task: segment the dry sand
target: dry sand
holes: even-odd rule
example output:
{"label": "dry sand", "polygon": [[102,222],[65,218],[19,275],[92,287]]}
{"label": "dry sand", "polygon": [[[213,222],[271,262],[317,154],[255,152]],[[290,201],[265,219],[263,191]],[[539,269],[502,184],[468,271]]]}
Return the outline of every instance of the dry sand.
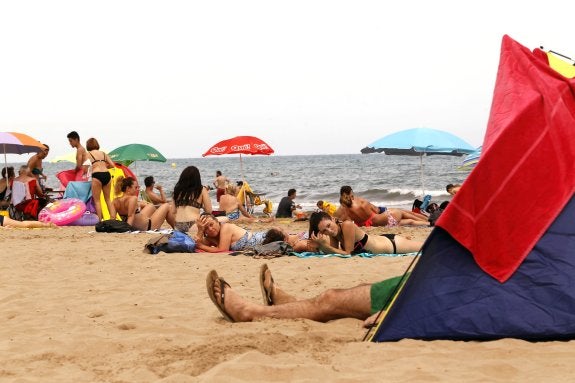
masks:
{"label": "dry sand", "polygon": [[[401,274],[413,257],[400,257],[304,259],[285,257],[268,260],[218,254],[146,254],[141,250],[152,234],[96,234],[91,227],[66,227],[61,229],[0,229],[2,241],[0,292],[0,382],[270,382],[310,382],[451,381],[455,382],[570,381],[575,377],[573,361],[574,342],[546,342],[534,343],[509,339],[489,342],[421,341],[409,340],[379,344],[360,341],[365,333],[360,320],[344,319],[324,324],[306,320],[263,320],[251,323],[232,324],[224,321],[206,293],[205,278],[210,269],[216,269],[242,296],[261,302],[258,274],[261,264],[268,263],[278,284],[298,296],[311,297],[327,288],[351,286]],[[394,230],[424,240],[430,229],[401,228]],[[293,232],[306,230],[307,223],[280,222]]]}

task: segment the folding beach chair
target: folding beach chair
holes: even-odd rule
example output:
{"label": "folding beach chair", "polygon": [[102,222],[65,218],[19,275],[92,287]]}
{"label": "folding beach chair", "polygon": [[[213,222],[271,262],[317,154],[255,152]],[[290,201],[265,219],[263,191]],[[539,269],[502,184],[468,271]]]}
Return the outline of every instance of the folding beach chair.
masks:
{"label": "folding beach chair", "polygon": [[246,181],[244,181],[238,193],[237,197],[239,202],[243,204],[247,212],[251,215],[253,215],[254,209],[255,206],[264,205],[263,213],[268,216],[272,214],[272,202],[266,199],[261,199],[267,193],[262,193],[254,192]]}

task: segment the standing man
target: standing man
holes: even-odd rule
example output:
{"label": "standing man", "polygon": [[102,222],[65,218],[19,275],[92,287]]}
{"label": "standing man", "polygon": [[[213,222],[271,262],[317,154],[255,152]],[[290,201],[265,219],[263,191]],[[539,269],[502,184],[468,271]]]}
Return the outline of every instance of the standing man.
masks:
{"label": "standing man", "polygon": [[45,183],[47,176],[43,172],[43,161],[49,153],[49,145],[44,144],[45,148],[38,153],[32,156],[28,161],[27,165],[31,172],[33,176],[37,178],[39,184],[44,191],[45,187]]}
{"label": "standing man", "polygon": [[216,189],[216,197],[218,204],[220,201],[220,197],[226,193],[226,188],[227,186],[230,182],[228,178],[222,175],[222,171],[218,170],[216,172],[216,177],[213,183]]}
{"label": "standing man", "polygon": [[287,196],[282,198],[278,206],[276,214],[276,218],[292,218],[293,211],[297,208],[301,209],[301,206],[295,204],[294,200],[296,197],[296,189],[289,189]]}
{"label": "standing man", "polygon": [[76,155],[76,165],[75,169],[77,173],[77,179],[87,180],[90,176],[89,172],[90,172],[91,163],[88,157],[88,153],[86,149],[81,145],[80,140],[80,135],[75,131],[71,131],[67,136],[69,142],[71,146],[77,150]]}

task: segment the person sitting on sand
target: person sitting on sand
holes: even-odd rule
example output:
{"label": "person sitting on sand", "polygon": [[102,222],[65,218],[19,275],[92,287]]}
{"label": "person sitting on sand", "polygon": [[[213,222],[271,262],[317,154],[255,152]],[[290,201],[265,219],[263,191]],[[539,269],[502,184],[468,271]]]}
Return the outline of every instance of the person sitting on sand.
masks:
{"label": "person sitting on sand", "polygon": [[197,222],[198,231],[196,237],[196,248],[204,251],[213,253],[244,250],[255,246],[262,243],[265,238],[265,232],[250,232],[245,229],[230,222],[221,222],[211,214],[203,213]]}
{"label": "person sitting on sand", "polygon": [[369,235],[354,223],[348,220],[343,222],[337,220],[324,212],[314,212],[310,217],[309,228],[309,237],[312,243],[316,245],[323,252],[329,254],[357,254],[361,253],[384,254],[394,254],[418,252],[424,243],[409,239],[400,235],[393,234]]}
{"label": "person sitting on sand", "polygon": [[293,248],[295,252],[317,252],[318,249],[316,245],[312,244],[309,238],[309,234],[306,232],[295,234],[290,234],[286,232],[283,228],[277,227],[271,227],[266,233],[265,238],[262,244],[270,243],[276,241],[283,241],[289,244]]}
{"label": "person sitting on sand", "polygon": [[331,216],[335,216],[334,215],[337,210],[337,206],[336,205],[329,202],[321,200],[317,202],[317,207],[321,210],[327,213]]}
{"label": "person sitting on sand", "polygon": [[170,205],[164,204],[157,208],[153,205],[147,202],[138,199],[139,193],[139,186],[137,181],[133,178],[120,176],[116,182],[116,195],[124,194],[113,200],[113,204],[116,211],[120,216],[122,221],[126,222],[138,230],[144,231],[151,230],[158,230],[163,224],[166,220],[169,225],[173,227],[175,222]]}
{"label": "person sitting on sand", "polygon": [[2,176],[2,179],[0,179],[0,208],[4,209],[8,207],[10,203],[10,199],[11,195],[10,186],[15,176],[14,168],[11,166],[9,167],[4,167],[1,172]]}
{"label": "person sitting on sand", "polygon": [[219,210],[225,212],[227,218],[231,221],[246,220],[250,222],[257,220],[257,218],[249,214],[244,205],[238,201],[237,195],[238,193],[238,187],[232,184],[228,184],[225,189],[225,194],[222,195],[219,200]]}
{"label": "person sitting on sand", "polygon": [[185,233],[189,231],[199,218],[202,210],[207,213],[212,213],[212,203],[207,189],[203,186],[200,173],[198,168],[194,166],[187,166],[181,173],[179,179],[174,187],[173,196],[173,206],[175,217],[175,229]]}
{"label": "person sitting on sand", "polygon": [[460,184],[448,184],[446,187],[446,189],[447,193],[453,196],[459,191],[462,185]]}
{"label": "person sitting on sand", "polygon": [[12,219],[6,216],[0,215],[0,227],[7,228],[58,228],[58,226],[51,222],[46,223],[38,221],[30,220],[20,221]]}
{"label": "person sitting on sand", "polygon": [[276,213],[276,218],[291,218],[296,209],[301,209],[301,206],[296,204],[294,201],[297,195],[297,190],[292,188],[288,190],[288,194],[280,200]]}
{"label": "person sitting on sand", "polygon": [[372,226],[382,226],[391,227],[403,225],[429,226],[426,215],[416,213],[401,209],[377,207],[363,198],[355,196],[351,187],[346,185],[340,189],[340,207],[333,216],[342,220],[351,219],[359,226],[371,227]]}
{"label": "person sitting on sand", "polygon": [[274,280],[268,267],[265,263],[260,269],[260,275],[259,280],[262,293],[263,305],[248,301],[235,292],[228,283],[213,269],[207,274],[206,283],[208,295],[225,319],[231,322],[248,322],[260,318],[291,319],[300,318],[323,322],[344,318],[352,318],[363,320],[365,328],[373,325],[377,316],[381,310],[387,309],[390,299],[402,281],[402,277],[396,277],[372,284],[368,283],[345,289],[341,288],[326,290],[314,298],[300,300],[281,289]]}
{"label": "person sitting on sand", "polygon": [[[143,194],[143,198],[154,205],[159,206],[160,204],[167,203],[167,201],[163,187],[163,186],[156,183],[153,176],[149,176],[144,178],[145,189]],[[158,191],[158,195],[154,190],[154,189]]]}

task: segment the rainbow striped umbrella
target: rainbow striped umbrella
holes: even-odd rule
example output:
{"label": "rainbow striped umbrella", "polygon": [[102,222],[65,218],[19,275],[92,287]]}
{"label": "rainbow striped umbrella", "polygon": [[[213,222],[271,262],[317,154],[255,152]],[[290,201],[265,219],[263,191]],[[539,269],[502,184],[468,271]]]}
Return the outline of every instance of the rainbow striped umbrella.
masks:
{"label": "rainbow striped umbrella", "polygon": [[35,139],[27,135],[22,133],[12,132],[0,132],[0,147],[2,147],[4,153],[5,167],[7,167],[7,154],[19,154],[30,153],[34,152],[37,153],[47,148],[44,145]]}

